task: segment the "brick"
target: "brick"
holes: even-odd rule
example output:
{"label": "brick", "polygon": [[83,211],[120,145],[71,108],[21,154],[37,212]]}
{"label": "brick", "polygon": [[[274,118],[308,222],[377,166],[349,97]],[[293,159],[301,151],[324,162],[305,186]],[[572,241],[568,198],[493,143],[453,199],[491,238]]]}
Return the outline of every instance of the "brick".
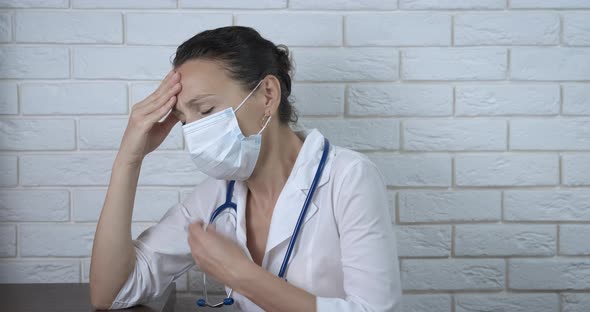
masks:
{"label": "brick", "polygon": [[510,8],[532,8],[536,9],[545,8],[590,8],[590,3],[585,0],[562,0],[558,1],[550,0],[510,0]]}
{"label": "brick", "polygon": [[452,114],[453,98],[453,91],[451,86],[440,85],[416,84],[375,84],[363,83],[361,84],[351,84],[347,90],[347,95],[349,106],[349,114],[357,116],[377,115],[378,116],[448,116]]}
{"label": "brick", "polygon": [[16,42],[30,42],[35,43],[39,42],[52,43],[123,43],[123,30],[122,17],[120,13],[110,12],[92,12],[70,11],[65,12],[33,11],[17,11],[15,18]]}
{"label": "brick", "polygon": [[[124,83],[110,82],[101,82],[99,83],[62,83],[58,84],[32,83],[25,83],[20,85],[21,99],[21,107],[24,114],[38,114],[42,115],[61,114],[127,114],[127,88]],[[49,98],[53,100],[49,103],[45,100]]]}
{"label": "brick", "polygon": [[386,184],[390,186],[451,186],[451,158],[447,155],[398,155],[370,154],[371,160],[377,164],[386,180]]}
{"label": "brick", "polygon": [[[152,79],[161,81],[171,69],[170,58],[176,50],[171,47],[151,47],[127,46],[125,47],[77,47],[73,48],[73,74],[74,78],[91,79]],[[109,62],[100,61],[105,59],[109,60]]]}
{"label": "brick", "polygon": [[572,13],[564,14],[563,25],[563,40],[565,44],[572,45],[590,45],[590,14],[585,12],[578,12]]}
{"label": "brick", "polygon": [[12,41],[12,27],[11,14],[7,12],[1,12],[0,15],[0,42],[8,42]]}
{"label": "brick", "polygon": [[49,261],[35,260],[23,260],[21,259],[17,261],[13,260],[5,261],[0,261],[0,283],[80,283],[80,260],[53,260]]}
{"label": "brick", "polygon": [[183,0],[179,2],[179,7],[184,8],[194,8],[211,9],[215,8],[224,9],[257,9],[286,8],[287,4],[287,0],[266,0],[262,1],[258,0],[228,0],[224,1],[210,0]]}
{"label": "brick", "polygon": [[553,81],[558,80],[586,80],[590,79],[590,48],[576,48],[554,47],[541,48],[531,47],[511,48],[510,60],[511,64],[510,75],[513,80],[549,80]]}
{"label": "brick", "polygon": [[455,156],[455,166],[456,184],[459,186],[529,186],[552,185],[558,184],[559,180],[559,163],[557,155],[547,154],[468,154]]}
{"label": "brick", "polygon": [[154,45],[173,45],[177,46],[186,40],[203,31],[208,29],[212,29],[232,24],[232,14],[219,14],[203,13],[199,14],[191,13],[152,13],[143,12],[139,13],[126,13],[126,43],[131,44]]}
{"label": "brick", "polygon": [[89,256],[91,251],[96,228],[96,224],[48,224],[22,224],[19,230],[19,245],[21,257],[25,257],[38,256],[43,257],[54,256],[65,256],[76,257]]}
{"label": "brick", "polygon": [[[23,257],[87,257],[91,255],[92,247],[96,229],[96,224],[22,224],[19,228],[19,241],[20,255]],[[132,237],[137,237],[143,230],[145,226],[132,224]]]}
{"label": "brick", "polygon": [[148,1],[140,0],[72,0],[72,7],[75,8],[176,8],[177,0],[152,0]]}
{"label": "brick", "polygon": [[399,217],[401,222],[455,222],[488,221],[497,221],[501,219],[501,194],[497,191],[484,190],[483,191],[401,191],[398,196],[399,198]]}
{"label": "brick", "polygon": [[450,255],[451,243],[451,225],[420,225],[418,226],[396,226],[397,233],[398,255],[401,257],[445,257]]}
{"label": "brick", "polygon": [[84,154],[79,153],[72,155],[24,155],[20,157],[20,171],[19,169],[20,180],[23,185],[73,185],[77,186],[84,185],[108,185],[111,173],[112,166],[116,155],[114,153]]}
{"label": "brick", "polygon": [[566,154],[562,156],[562,166],[563,184],[568,185],[590,185],[590,175],[587,173],[590,172],[590,155],[584,154]]}
{"label": "brick", "polygon": [[423,48],[409,48],[402,51],[401,77],[405,80],[497,80],[504,79],[506,75],[507,65],[507,54],[506,49],[494,47],[460,47],[458,48],[427,47]]}
{"label": "brick", "polygon": [[69,55],[68,48],[62,47],[36,47],[14,46],[5,46],[0,48],[0,78],[33,79],[56,79],[69,77]]}
{"label": "brick", "polygon": [[418,120],[413,119],[402,122],[403,140],[403,149],[413,151],[453,151],[476,150],[484,151],[505,150],[507,146],[507,142],[506,138],[507,130],[506,122],[501,120],[491,120],[479,119],[467,120],[463,119],[445,120],[434,120],[430,119]]}
{"label": "brick", "polygon": [[401,9],[504,9],[506,2],[503,0],[471,0],[467,1],[449,0],[399,0],[399,5]]}
{"label": "brick", "polygon": [[[114,160],[116,155],[112,153],[86,154],[82,153],[74,155],[26,155],[21,157],[21,180],[24,185],[108,185]],[[192,162],[188,153],[183,152],[179,153],[150,153],[145,157],[139,179],[139,185],[194,185],[203,178],[203,174],[197,171],[195,166]]]}
{"label": "brick", "polygon": [[342,84],[330,84],[332,83],[318,84],[296,83],[292,85],[292,93],[291,95],[294,100],[293,103],[300,116],[311,116],[309,115],[319,116],[342,115],[344,112],[345,86]]}
{"label": "brick", "polygon": [[590,84],[576,83],[578,84],[567,84],[563,85],[563,115],[590,115]]}
{"label": "brick", "polygon": [[509,273],[509,288],[519,290],[580,290],[590,288],[590,260],[579,258],[546,258],[542,259],[510,259],[508,267]]}
{"label": "brick", "polygon": [[[346,45],[352,46],[373,45],[383,45],[406,46],[426,45],[447,46],[451,44],[451,19],[450,15],[444,14],[411,14],[403,13],[385,14],[362,13],[345,16],[345,37]],[[412,28],[411,32],[405,31]]]}
{"label": "brick", "polygon": [[573,119],[515,119],[510,121],[510,150],[586,150],[590,149],[590,118],[579,118]]}
{"label": "brick", "polygon": [[19,0],[2,0],[0,3],[0,7],[13,8],[67,8],[69,4],[69,0],[25,0],[27,1]]}
{"label": "brick", "polygon": [[0,225],[0,257],[16,257],[17,254],[16,249],[16,225],[9,224]]}
{"label": "brick", "polygon": [[5,150],[15,150],[19,151],[36,150],[73,150],[75,147],[75,121],[71,119],[28,119],[21,118],[17,119],[0,119],[0,129],[3,134],[3,138],[0,142],[0,149]]}
{"label": "brick", "polygon": [[504,293],[500,294],[459,294],[455,296],[455,312],[462,312],[497,311],[526,312],[530,311],[541,312],[552,312],[559,311],[559,298],[557,294],[541,293],[537,294],[531,293]]}
{"label": "brick", "polygon": [[293,48],[293,58],[297,66],[294,76],[294,80],[299,81],[347,81],[370,80],[394,80],[398,78],[398,50],[387,48],[301,48]]}
{"label": "brick", "polygon": [[[158,222],[164,214],[170,207],[178,202],[178,192],[169,190],[145,189],[140,188],[136,192],[133,211],[133,221]],[[104,204],[106,193],[106,189],[96,190],[90,190],[81,189],[74,190],[72,198],[73,220],[85,222],[92,221],[97,222]]]}
{"label": "brick", "polygon": [[392,150],[399,149],[399,122],[395,120],[385,119],[351,119],[347,120],[341,119],[303,119],[299,122],[306,128],[317,128],[326,136],[332,140],[334,144],[348,148],[358,150]]}
{"label": "brick", "polygon": [[546,45],[559,43],[560,29],[560,19],[558,14],[554,13],[526,13],[514,12],[510,13],[502,12],[496,13],[459,14],[455,16],[454,23],[454,45]]}
{"label": "brick", "polygon": [[590,241],[586,238],[590,237],[590,225],[574,224],[560,224],[560,255],[579,255],[590,256]]}
{"label": "brick", "polygon": [[17,87],[16,83],[12,82],[0,82],[0,114],[8,114],[13,115],[18,114],[18,104],[17,91]]}
{"label": "brick", "polygon": [[584,293],[562,293],[561,300],[562,312],[586,312],[588,306],[590,306],[590,294]]}
{"label": "brick", "polygon": [[558,85],[535,84],[493,85],[461,85],[456,87],[456,109],[455,114],[459,116],[487,116],[518,115],[555,115],[559,113],[560,101],[560,89]]}
{"label": "brick", "polygon": [[[245,13],[235,15],[235,25],[253,27],[265,38],[279,44],[302,46],[342,46],[342,17],[338,15],[328,14],[283,13]],[[291,31],[296,28],[298,31]]]}
{"label": "brick", "polygon": [[17,179],[18,181],[17,172],[17,157],[10,155],[0,155],[0,186],[13,186],[17,185]]}
{"label": "brick", "polygon": [[519,224],[486,224],[466,225],[457,225],[455,229],[455,256],[551,256],[556,254],[557,229],[555,225],[551,225],[541,224],[537,225]]}
{"label": "brick", "polygon": [[361,1],[349,0],[325,0],[321,1],[305,0],[289,0],[289,9],[306,9],[315,10],[319,9],[336,10],[366,10],[389,9],[396,9],[397,5],[396,1],[368,0]]}
{"label": "brick", "polygon": [[[118,150],[122,141],[123,136],[128,124],[128,117],[122,118],[81,118],[79,121],[79,148],[82,150]],[[181,125],[179,121],[156,150],[183,150],[183,135]]]}
{"label": "brick", "polygon": [[502,259],[404,259],[401,265],[401,278],[404,291],[415,290],[495,290],[500,290],[504,288],[505,280],[505,261]]}
{"label": "brick", "polygon": [[20,222],[37,221],[51,222],[68,221],[70,216],[70,209],[69,192],[62,190],[5,190],[0,192],[0,219],[4,221],[16,221]]}
{"label": "brick", "polygon": [[512,221],[590,221],[590,195],[587,191],[581,190],[512,190],[504,192],[504,219]]}

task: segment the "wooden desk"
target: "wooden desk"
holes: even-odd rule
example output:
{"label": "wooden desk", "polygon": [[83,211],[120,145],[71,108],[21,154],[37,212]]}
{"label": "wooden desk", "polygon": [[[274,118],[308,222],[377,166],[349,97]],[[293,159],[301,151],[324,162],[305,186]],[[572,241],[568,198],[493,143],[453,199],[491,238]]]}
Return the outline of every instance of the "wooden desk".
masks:
{"label": "wooden desk", "polygon": [[[21,312],[35,312],[39,311],[50,312],[54,311],[71,312],[97,311],[90,305],[89,283],[35,283],[33,284],[0,284],[0,311]],[[165,291],[163,295],[155,300],[144,305],[140,305],[126,309],[117,310],[117,311],[150,312],[170,312],[175,311],[176,297],[176,284],[172,283]]]}

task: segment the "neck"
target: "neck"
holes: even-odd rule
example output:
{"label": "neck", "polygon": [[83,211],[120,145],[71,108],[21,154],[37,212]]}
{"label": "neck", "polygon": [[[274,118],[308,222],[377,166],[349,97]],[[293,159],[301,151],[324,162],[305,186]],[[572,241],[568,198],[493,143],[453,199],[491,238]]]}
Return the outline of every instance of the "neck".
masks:
{"label": "neck", "polygon": [[[254,198],[265,198],[268,200],[274,200],[278,197],[292,170],[300,150],[303,144],[303,142],[293,131],[288,125],[280,125],[276,131],[269,131],[269,135],[266,139],[265,149],[261,150],[257,166],[251,176],[245,181],[248,188]],[[266,129],[267,131],[272,129]]]}

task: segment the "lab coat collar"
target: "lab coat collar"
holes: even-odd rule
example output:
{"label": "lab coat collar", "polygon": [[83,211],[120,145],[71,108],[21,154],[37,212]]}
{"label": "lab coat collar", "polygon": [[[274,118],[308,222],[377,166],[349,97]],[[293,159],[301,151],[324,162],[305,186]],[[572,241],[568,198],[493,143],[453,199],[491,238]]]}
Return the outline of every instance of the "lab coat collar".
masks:
{"label": "lab coat collar", "polygon": [[[263,266],[267,267],[268,254],[271,250],[291,237],[320,161],[324,145],[324,136],[316,129],[300,129],[294,131],[304,142],[297,157],[291,173],[280,195],[274,208],[266,245]],[[237,220],[238,224],[236,236],[242,247],[248,253],[246,241],[246,225],[245,210],[247,187],[243,181],[236,181],[237,208]],[[316,194],[320,187],[329,181],[333,148],[331,146],[326,162],[323,173],[317,186]],[[311,200],[303,224],[307,223],[318,211],[318,206]],[[301,231],[305,231],[303,225]]]}

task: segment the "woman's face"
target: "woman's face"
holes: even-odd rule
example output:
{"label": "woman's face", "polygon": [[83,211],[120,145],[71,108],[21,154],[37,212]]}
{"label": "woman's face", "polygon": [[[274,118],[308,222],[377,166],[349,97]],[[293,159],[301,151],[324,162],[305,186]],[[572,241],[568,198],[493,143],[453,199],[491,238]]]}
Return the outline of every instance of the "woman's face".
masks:
{"label": "woman's face", "polygon": [[[201,59],[194,59],[186,62],[176,69],[180,74],[180,82],[183,88],[178,94],[177,102],[172,111],[183,124],[188,124],[230,107],[234,109],[241,103],[251,90],[245,92],[238,83],[230,78],[224,69],[214,61]],[[265,109],[265,96],[262,90],[264,86],[264,81],[258,88],[246,101],[236,114],[242,132],[247,136],[260,131],[260,121],[264,121]]]}

